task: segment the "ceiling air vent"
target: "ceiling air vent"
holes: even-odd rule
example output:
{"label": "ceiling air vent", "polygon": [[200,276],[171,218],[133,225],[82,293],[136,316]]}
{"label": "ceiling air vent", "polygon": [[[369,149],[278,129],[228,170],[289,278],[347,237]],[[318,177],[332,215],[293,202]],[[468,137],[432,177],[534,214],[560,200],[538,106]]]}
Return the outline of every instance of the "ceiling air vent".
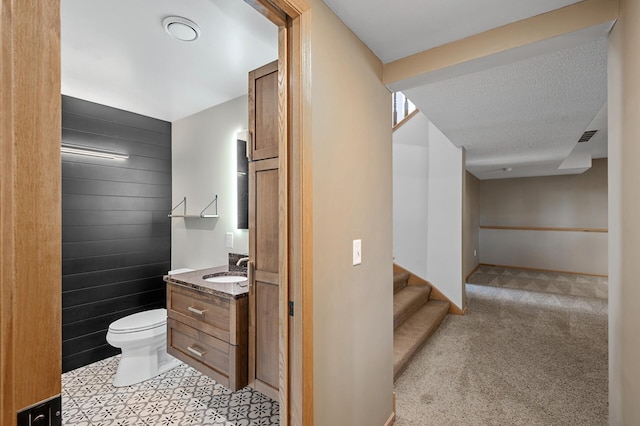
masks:
{"label": "ceiling air vent", "polygon": [[598,130],[591,130],[589,131],[585,131],[582,135],[578,141],[578,143],[587,142],[594,136],[597,131]]}

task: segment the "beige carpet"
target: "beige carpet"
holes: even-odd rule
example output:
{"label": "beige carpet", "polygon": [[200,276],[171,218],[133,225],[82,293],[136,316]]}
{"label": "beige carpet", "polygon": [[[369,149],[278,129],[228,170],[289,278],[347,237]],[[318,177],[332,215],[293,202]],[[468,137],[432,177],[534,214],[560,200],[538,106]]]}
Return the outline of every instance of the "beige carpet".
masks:
{"label": "beige carpet", "polygon": [[[607,300],[600,297],[574,296],[569,288],[563,295],[558,291],[546,293],[550,286],[543,282],[537,287],[529,283],[532,288],[522,289],[467,284],[467,314],[463,316],[449,315],[395,383],[397,416],[395,425],[606,425],[608,408],[607,331]],[[585,284],[575,279],[563,285],[568,287]]]}
{"label": "beige carpet", "polygon": [[606,277],[593,276],[546,271],[540,271],[512,268],[495,267],[480,265],[469,279],[468,283],[526,290],[588,297],[607,298],[608,290],[608,281]]}

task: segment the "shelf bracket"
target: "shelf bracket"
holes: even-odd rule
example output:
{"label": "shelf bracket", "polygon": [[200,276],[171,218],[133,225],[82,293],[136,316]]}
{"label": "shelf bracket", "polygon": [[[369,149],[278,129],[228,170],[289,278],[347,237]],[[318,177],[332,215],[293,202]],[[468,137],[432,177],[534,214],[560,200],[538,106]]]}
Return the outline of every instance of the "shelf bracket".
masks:
{"label": "shelf bracket", "polygon": [[186,195],[181,202],[174,207],[172,209],[168,216],[169,217],[173,217],[173,213],[176,209],[182,205],[183,205],[183,212],[182,216],[185,216],[186,214]]}
{"label": "shelf bracket", "polygon": [[[214,199],[200,212],[200,217],[204,218],[209,217],[218,217],[218,205],[217,203],[218,199],[218,195],[216,194]],[[205,212],[214,202],[215,204],[215,213],[211,214],[205,214]]]}

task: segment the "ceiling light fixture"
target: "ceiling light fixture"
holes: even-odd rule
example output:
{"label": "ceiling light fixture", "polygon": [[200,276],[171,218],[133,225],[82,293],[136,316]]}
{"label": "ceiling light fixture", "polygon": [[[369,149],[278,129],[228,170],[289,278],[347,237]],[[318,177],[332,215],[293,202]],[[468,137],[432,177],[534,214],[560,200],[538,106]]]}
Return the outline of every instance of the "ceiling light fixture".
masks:
{"label": "ceiling light fixture", "polygon": [[171,16],[163,19],[163,25],[167,33],[178,40],[190,42],[198,39],[201,31],[198,25],[194,22],[186,18],[175,16]]}
{"label": "ceiling light fixture", "polygon": [[80,146],[67,144],[62,144],[61,148],[61,152],[66,154],[70,154],[87,156],[103,158],[114,159],[127,159],[130,157],[128,155],[106,150],[92,148]]}

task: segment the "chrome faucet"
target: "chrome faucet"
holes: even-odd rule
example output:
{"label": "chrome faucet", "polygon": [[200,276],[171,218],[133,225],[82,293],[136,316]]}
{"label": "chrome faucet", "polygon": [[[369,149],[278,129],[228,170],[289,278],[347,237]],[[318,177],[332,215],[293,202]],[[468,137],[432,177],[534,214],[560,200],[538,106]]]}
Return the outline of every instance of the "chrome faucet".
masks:
{"label": "chrome faucet", "polygon": [[236,264],[236,266],[241,266],[239,265],[243,262],[247,262],[249,261],[249,257],[246,257],[239,259]]}

